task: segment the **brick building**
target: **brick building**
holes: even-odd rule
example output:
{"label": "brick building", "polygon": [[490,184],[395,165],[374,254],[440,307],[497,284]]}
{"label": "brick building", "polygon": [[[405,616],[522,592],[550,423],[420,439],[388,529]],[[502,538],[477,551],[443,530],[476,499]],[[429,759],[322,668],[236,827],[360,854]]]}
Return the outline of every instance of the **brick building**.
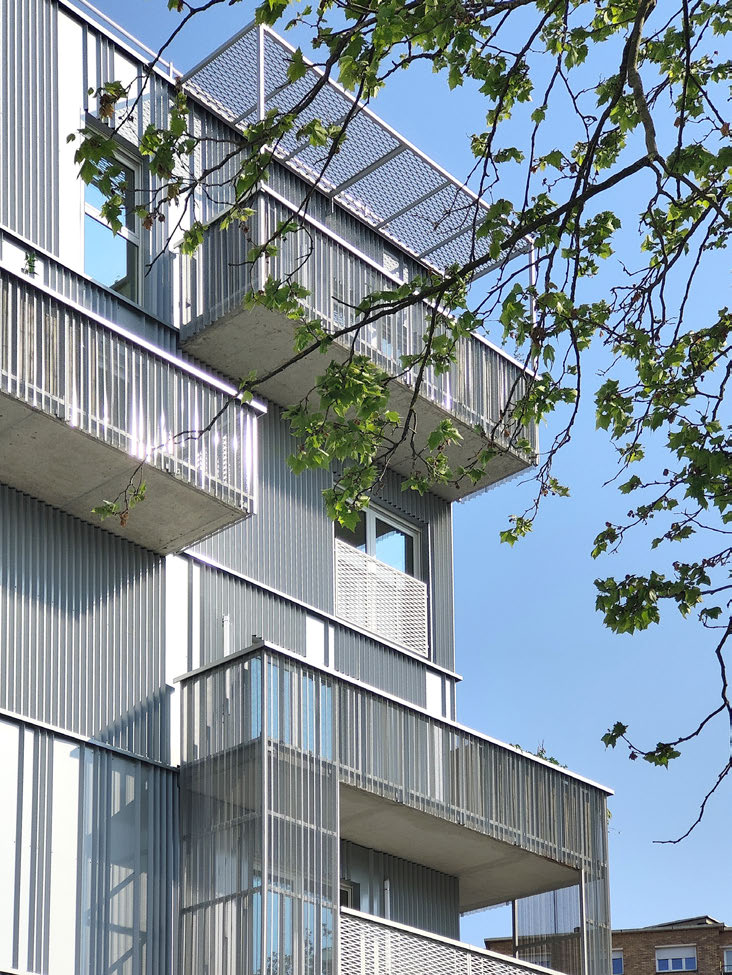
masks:
{"label": "brick building", "polygon": [[[654,973],[695,972],[699,975],[718,975],[732,972],[732,928],[711,917],[706,915],[639,928],[613,930],[612,937],[613,956],[612,975],[650,975]],[[557,940],[556,951],[546,941],[543,946],[543,954],[532,958],[533,962],[572,975],[573,969],[567,966],[563,954],[566,938],[561,943]],[[485,940],[486,949],[513,955],[513,942],[511,938]]]}

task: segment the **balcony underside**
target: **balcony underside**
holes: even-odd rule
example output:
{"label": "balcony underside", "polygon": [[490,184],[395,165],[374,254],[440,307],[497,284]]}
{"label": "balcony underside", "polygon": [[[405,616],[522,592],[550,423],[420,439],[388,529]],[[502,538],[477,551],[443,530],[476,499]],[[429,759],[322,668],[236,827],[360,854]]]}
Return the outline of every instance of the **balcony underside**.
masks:
{"label": "balcony underside", "polygon": [[81,519],[161,554],[176,552],[206,536],[242,519],[247,512],[226,503],[162,470],[146,464],[143,473],[147,488],[145,500],[134,508],[125,527],[121,526],[118,518],[110,517],[101,522],[91,509],[105,499],[114,499],[123,490],[139,463],[138,459],[8,395],[0,394],[0,481]]}
{"label": "balcony underside", "polygon": [[510,844],[498,841],[480,832],[349,786],[340,785],[340,832],[341,838],[406,859],[457,877],[459,881],[460,912],[465,912],[576,884],[581,880],[578,871]]}
{"label": "balcony underside", "polygon": [[[182,334],[184,348],[190,354],[235,380],[254,370],[261,376],[285,362],[293,355],[294,323],[284,315],[262,308],[250,310],[239,308],[186,337],[185,328]],[[432,400],[421,395],[417,406],[418,424],[417,448],[422,448],[429,433],[446,417],[453,421],[463,437],[461,444],[446,451],[452,466],[466,465],[485,444],[485,440],[472,427]],[[318,375],[322,374],[328,361],[324,355],[313,353],[268,381],[258,385],[258,392],[282,406],[290,406],[306,395],[313,387]],[[487,475],[478,484],[443,484],[435,486],[434,492],[448,501],[458,500],[529,467],[528,461],[509,450],[490,461]],[[411,387],[396,381],[391,388],[391,407],[404,416],[407,412],[413,393]],[[405,475],[411,472],[411,451],[406,447],[395,455],[392,465],[396,471]],[[347,356],[347,348],[334,343],[328,354],[343,362]]]}

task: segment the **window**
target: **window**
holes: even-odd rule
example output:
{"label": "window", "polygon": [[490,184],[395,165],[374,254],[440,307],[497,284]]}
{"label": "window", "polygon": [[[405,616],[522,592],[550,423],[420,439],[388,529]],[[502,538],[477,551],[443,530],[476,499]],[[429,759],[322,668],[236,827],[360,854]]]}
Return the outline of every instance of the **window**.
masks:
{"label": "window", "polygon": [[693,944],[682,946],[656,947],[656,972],[664,972],[696,971],[697,967],[696,948]]}
{"label": "window", "polygon": [[360,885],[351,881],[340,880],[340,906],[358,910],[360,905]]}
{"label": "window", "polygon": [[419,531],[378,509],[370,508],[361,513],[358,525],[351,531],[337,524],[335,529],[336,537],[371,556],[407,574],[419,577]]}
{"label": "window", "polygon": [[[135,213],[136,171],[131,163],[120,160],[117,166],[108,168],[95,180],[85,186],[84,201],[84,270],[90,277],[114,291],[134,301],[140,301],[140,241],[137,217]],[[111,180],[112,186],[123,198],[122,229],[115,235],[100,211],[106,198],[100,187],[104,180]]]}
{"label": "window", "polygon": [[724,953],[723,972],[727,975],[732,972],[732,947],[724,948]]}
{"label": "window", "polygon": [[613,949],[612,954],[612,975],[623,975],[624,971],[623,958],[623,953],[622,949]]}

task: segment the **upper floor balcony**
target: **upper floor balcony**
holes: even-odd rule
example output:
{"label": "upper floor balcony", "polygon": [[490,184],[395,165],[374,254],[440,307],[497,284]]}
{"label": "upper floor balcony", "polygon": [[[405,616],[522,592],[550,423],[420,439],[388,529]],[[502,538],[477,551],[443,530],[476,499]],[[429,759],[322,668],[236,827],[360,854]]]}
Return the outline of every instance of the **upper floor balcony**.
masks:
{"label": "upper floor balcony", "polygon": [[0,236],[0,481],[94,524],[101,524],[91,509],[145,482],[145,499],[127,518],[114,516],[101,521],[102,527],[160,553],[174,552],[252,513],[256,486],[257,409],[240,405],[234,389],[141,337],[92,310],[95,305],[144,317],[142,312],[120,302],[108,292],[4,231]]}
{"label": "upper floor balcony", "polygon": [[[434,307],[423,301],[382,317],[357,330],[359,302],[374,292],[391,290],[428,271],[442,272],[451,263],[463,263],[488,245],[474,236],[486,205],[468,189],[417,150],[364,106],[359,107],[342,149],[323,167],[324,152],[298,142],[294,134],[281,140],[268,182],[262,185],[247,227],[237,224],[224,230],[215,222],[216,210],[209,203],[210,231],[196,256],[183,271],[182,341],[189,352],[233,378],[255,371],[262,376],[292,357],[295,322],[264,308],[242,309],[242,300],[247,291],[260,289],[266,276],[299,282],[310,294],[302,301],[304,317],[318,319],[331,334],[346,329],[327,354],[343,362],[351,351],[368,356],[396,380],[391,385],[391,404],[403,418],[411,407],[417,370],[405,370],[401,358],[421,352]],[[417,447],[443,418],[454,420],[464,440],[447,452],[454,465],[466,465],[488,441],[500,448],[478,485],[440,485],[436,492],[452,501],[532,465],[538,445],[536,427],[522,428],[511,415],[525,388],[527,374],[523,365],[476,333],[459,342],[454,365],[443,375],[426,369],[416,407],[418,416]],[[285,74],[292,49],[268,29],[251,27],[184,77],[188,91],[235,127],[245,125],[270,110],[290,108],[316,80],[314,67],[296,84],[289,84]],[[262,384],[261,393],[287,406],[308,394],[327,359],[315,353]],[[311,115],[333,122],[345,116],[353,103],[350,95],[331,82],[313,100]],[[278,227],[295,216],[302,230],[280,242],[278,254],[251,266],[246,259],[251,248],[271,240]],[[410,472],[413,452],[406,447],[394,459],[395,470]],[[519,449],[521,439],[530,442],[529,451]]]}

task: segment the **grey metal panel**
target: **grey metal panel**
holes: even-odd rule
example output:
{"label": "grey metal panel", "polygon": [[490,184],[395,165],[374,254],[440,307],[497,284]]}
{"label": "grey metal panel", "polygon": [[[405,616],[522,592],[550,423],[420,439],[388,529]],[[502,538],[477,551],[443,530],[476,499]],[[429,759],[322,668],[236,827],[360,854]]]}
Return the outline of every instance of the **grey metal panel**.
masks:
{"label": "grey metal panel", "polygon": [[202,566],[200,581],[200,644],[201,650],[200,659],[201,665],[222,659],[226,654],[251,645],[258,636],[304,655],[306,651],[306,611],[298,605],[219,570]]}
{"label": "grey metal panel", "polygon": [[169,755],[167,690],[165,685],[163,559],[6,487],[0,485],[0,706],[11,711],[163,761]]}
{"label": "grey metal panel", "polygon": [[[210,537],[192,550],[328,613],[333,613],[333,526],[323,507],[322,490],[330,485],[331,474],[326,471],[307,472],[296,477],[286,463],[296,446],[280,408],[270,403],[268,414],[259,420],[261,450],[258,516]],[[376,501],[410,520],[427,533],[428,544],[423,546],[423,576],[429,580],[432,625],[431,660],[448,669],[454,669],[452,546],[452,522],[450,504],[434,496],[401,491],[398,475],[389,475]],[[424,698],[402,693],[394,685],[385,687],[376,660],[368,664],[363,645],[368,640],[351,632],[354,645],[349,649],[349,638],[345,632],[339,633],[336,660],[344,672],[355,675],[367,664],[374,679],[368,682],[423,705]],[[258,634],[299,652],[300,645],[267,633]],[[383,650],[377,655],[394,666],[396,652]],[[402,672],[414,667],[409,656],[405,655]],[[243,647],[255,631],[245,632]],[[377,638],[370,642],[376,648]]]}
{"label": "grey metal panel", "polygon": [[58,249],[58,137],[56,129],[58,102],[57,79],[57,6],[52,0],[4,0],[0,14],[0,222],[40,246],[55,253]]}
{"label": "grey metal panel", "polygon": [[54,975],[172,975],[177,923],[178,825],[177,774],[22,722],[1,718],[0,731],[5,810],[0,845],[5,904],[9,913],[0,920],[4,937],[0,939],[0,968]]}
{"label": "grey metal panel", "polygon": [[[255,636],[284,647],[303,656],[307,654],[307,619],[314,614],[291,600],[246,581],[222,570],[201,565],[200,584],[200,661],[202,665],[220,660],[229,652],[235,652],[251,645]],[[425,677],[427,669],[422,660],[379,643],[377,639],[355,631],[343,624],[334,623],[326,617],[320,617],[326,628],[331,626],[328,649],[330,665],[336,670],[419,706],[425,706]]]}
{"label": "grey metal panel", "polygon": [[295,443],[280,409],[271,405],[267,414],[259,420],[260,445],[258,515],[243,524],[219,533],[193,549],[228,567],[257,579],[263,583],[328,612],[333,610],[333,527],[324,510],[322,492],[332,482],[329,471],[306,472],[298,477],[287,466],[287,458],[295,449]]}
{"label": "grey metal panel", "polygon": [[359,903],[351,905],[362,912],[386,918],[384,886],[385,881],[389,881],[389,916],[391,920],[450,938],[459,938],[459,895],[457,878],[392,855],[364,847],[342,839],[340,845],[340,878],[359,884]]}

